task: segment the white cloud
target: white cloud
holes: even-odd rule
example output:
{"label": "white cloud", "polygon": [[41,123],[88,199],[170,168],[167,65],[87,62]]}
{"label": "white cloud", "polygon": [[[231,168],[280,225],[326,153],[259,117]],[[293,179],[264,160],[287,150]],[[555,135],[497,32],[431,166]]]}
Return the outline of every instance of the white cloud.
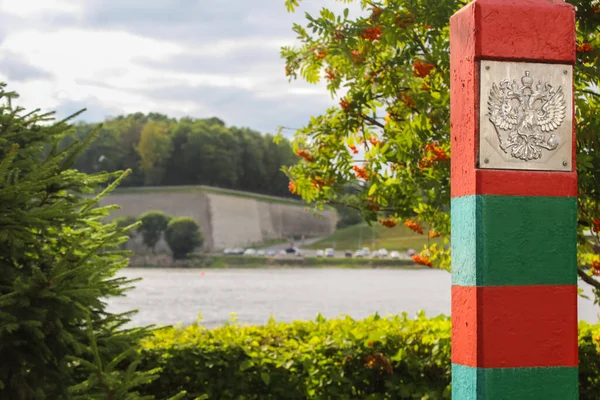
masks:
{"label": "white cloud", "polygon": [[198,73],[171,72],[144,66],[135,60],[163,60],[173,56],[184,54],[191,55],[196,54],[214,56],[234,53],[238,49],[258,44],[277,50],[283,41],[276,40],[259,42],[245,41],[238,42],[225,40],[198,48],[187,48],[174,43],[138,36],[123,32],[91,31],[71,28],[49,33],[44,33],[31,30],[17,33],[8,37],[0,47],[0,54],[7,52],[19,55],[23,59],[55,75],[66,93],[78,97],[75,82],[82,80],[88,81],[93,80],[102,81],[109,85],[125,90],[162,86],[166,83],[197,86],[234,87],[245,89],[255,89],[272,81],[269,71],[253,71],[242,75],[202,73],[202,66],[198,65]]}
{"label": "white cloud", "polygon": [[157,58],[168,56],[183,51],[179,45],[121,32],[92,31],[70,28],[47,33],[31,30],[16,33],[7,37],[0,47],[0,51],[11,51],[15,53],[21,53],[30,63],[40,66],[64,76],[89,77],[100,70],[127,67],[127,63],[133,58],[142,56]]}
{"label": "white cloud", "polygon": [[49,13],[62,14],[81,14],[82,10],[82,2],[77,0],[0,0],[0,12],[15,15],[21,17],[27,17],[38,16]]}
{"label": "white cloud", "polygon": [[221,40],[190,49],[191,54],[196,54],[208,56],[226,56],[230,55],[234,56],[237,51],[243,50],[249,48],[264,48],[272,50],[274,53],[278,53],[281,47],[295,44],[293,40],[267,38],[263,37],[248,37],[250,38],[232,40],[228,39]]}
{"label": "white cloud", "polygon": [[[234,13],[226,21],[220,12],[205,18],[191,19],[182,10],[172,9],[172,3],[156,0],[150,10],[137,0],[100,0],[0,0],[0,12],[13,23],[0,42],[0,59],[11,60],[0,66],[0,79],[9,83],[9,89],[21,93],[20,104],[28,108],[40,107],[44,110],[65,110],[81,105],[120,113],[156,111],[175,116],[190,115],[198,117],[219,116],[231,123],[258,128],[282,125],[300,126],[312,115],[335,103],[325,88],[325,81],[313,86],[300,80],[289,83],[284,73],[284,62],[279,57],[279,47],[295,44],[290,17],[285,11],[282,0],[279,7],[273,7],[272,0],[254,2],[248,13]],[[307,7],[315,9],[333,2],[305,0]],[[212,0],[196,0],[194,7],[209,6]],[[14,73],[28,66],[32,67],[28,75]],[[293,19],[303,20],[302,9]],[[202,32],[219,33],[206,37]]]}

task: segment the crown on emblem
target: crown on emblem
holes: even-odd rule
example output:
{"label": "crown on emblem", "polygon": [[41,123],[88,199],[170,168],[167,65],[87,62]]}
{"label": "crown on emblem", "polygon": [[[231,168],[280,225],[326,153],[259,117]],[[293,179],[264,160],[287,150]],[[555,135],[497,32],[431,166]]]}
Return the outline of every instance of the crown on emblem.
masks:
{"label": "crown on emblem", "polygon": [[525,71],[525,76],[523,76],[521,80],[524,87],[527,88],[531,88],[533,84],[534,80],[530,75],[530,71]]}

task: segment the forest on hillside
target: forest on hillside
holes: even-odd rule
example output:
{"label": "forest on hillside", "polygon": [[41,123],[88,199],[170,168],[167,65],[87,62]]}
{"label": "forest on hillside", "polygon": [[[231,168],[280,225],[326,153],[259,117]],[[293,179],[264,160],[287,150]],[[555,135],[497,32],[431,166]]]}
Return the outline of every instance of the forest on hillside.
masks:
{"label": "forest on hillside", "polygon": [[[197,119],[186,117],[178,120],[158,113],[137,113],[108,119],[97,132],[96,137],[87,150],[77,161],[76,169],[88,173],[132,169],[133,173],[120,186],[206,185],[278,196],[292,196],[288,190],[288,179],[281,170],[282,166],[295,164],[298,158],[293,152],[289,141],[284,139],[276,144],[270,134],[262,134],[247,128],[229,127],[219,118]],[[76,133],[70,140],[86,138],[99,124],[80,122],[75,125]]]}

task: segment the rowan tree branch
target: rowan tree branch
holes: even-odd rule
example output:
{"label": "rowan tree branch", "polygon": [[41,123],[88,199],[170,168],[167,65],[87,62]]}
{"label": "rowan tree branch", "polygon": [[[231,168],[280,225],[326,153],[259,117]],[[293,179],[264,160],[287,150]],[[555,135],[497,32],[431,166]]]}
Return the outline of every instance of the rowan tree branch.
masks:
{"label": "rowan tree branch", "polygon": [[583,269],[579,268],[578,268],[577,272],[579,277],[585,282],[594,287],[595,288],[600,290],[600,282],[593,278],[588,275]]}
{"label": "rowan tree branch", "polygon": [[582,92],[593,95],[599,97],[600,97],[600,93],[597,93],[588,89],[583,89]]}
{"label": "rowan tree branch", "polygon": [[377,126],[383,129],[385,126],[375,119],[371,117],[361,114],[361,118],[365,120],[373,125]]}

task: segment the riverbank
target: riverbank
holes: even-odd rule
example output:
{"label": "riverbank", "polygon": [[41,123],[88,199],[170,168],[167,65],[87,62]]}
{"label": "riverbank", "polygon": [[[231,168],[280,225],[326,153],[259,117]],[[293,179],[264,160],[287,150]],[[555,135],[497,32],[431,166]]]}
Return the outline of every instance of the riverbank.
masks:
{"label": "riverbank", "polygon": [[130,257],[130,266],[138,268],[212,268],[216,269],[237,268],[277,268],[281,267],[316,268],[390,268],[413,269],[424,269],[417,265],[410,259],[379,259],[312,257],[271,257],[249,256],[196,255],[187,260],[172,260],[171,255],[160,254],[158,255],[137,255]]}

